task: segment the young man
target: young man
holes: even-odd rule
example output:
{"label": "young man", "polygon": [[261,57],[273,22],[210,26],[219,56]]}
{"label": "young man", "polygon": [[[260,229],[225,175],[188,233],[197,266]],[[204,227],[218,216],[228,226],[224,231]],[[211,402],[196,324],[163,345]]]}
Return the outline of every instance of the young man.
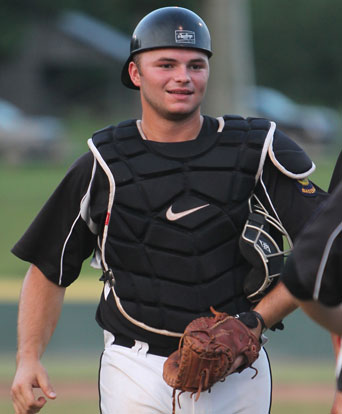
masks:
{"label": "young man", "polygon": [[[104,329],[105,347],[101,360],[99,383],[101,414],[170,413],[172,390],[162,379],[164,361],[177,347],[184,329],[193,319],[210,314],[210,308],[233,315],[240,314],[241,319],[259,337],[262,329],[261,322],[250,310],[258,311],[267,327],[273,326],[295,308],[292,297],[283,286],[275,283],[283,253],[280,247],[283,234],[295,237],[325,194],[305,178],[315,169],[313,163],[298,146],[276,128],[275,124],[266,120],[226,116],[215,119],[201,114],[200,106],[205,94],[209,73],[209,59],[212,54],[209,31],[201,18],[189,10],[177,7],[165,7],[148,14],[137,26],[132,36],[131,53],[122,71],[122,81],[128,87],[139,90],[142,110],[141,120],[131,120],[97,132],[89,142],[90,152],[78,159],[23,237],[13,249],[14,254],[32,264],[24,280],[19,309],[17,371],[11,390],[16,414],[36,413],[46,402],[46,398],[34,399],[32,387],[40,387],[48,399],[56,397],[40,359],[56,325],[62,305],[65,288],[78,277],[83,260],[93,253],[93,265],[102,269],[104,286],[96,317],[98,323]],[[214,385],[210,392],[202,392],[196,403],[189,392],[180,395],[176,413],[242,413],[265,414],[270,411],[271,391],[271,373],[266,353],[263,347],[254,366],[259,374],[253,379],[255,371],[249,368]],[[259,248],[247,236],[256,229],[262,236]]]}

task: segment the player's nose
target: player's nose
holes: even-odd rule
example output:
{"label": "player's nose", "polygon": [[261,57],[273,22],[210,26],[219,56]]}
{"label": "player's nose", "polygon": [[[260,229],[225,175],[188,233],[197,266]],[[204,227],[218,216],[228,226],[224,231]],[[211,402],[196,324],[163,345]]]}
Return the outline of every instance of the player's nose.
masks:
{"label": "player's nose", "polygon": [[174,77],[175,81],[183,83],[187,83],[190,82],[191,79],[188,67],[186,66],[188,65],[178,65],[174,73]]}

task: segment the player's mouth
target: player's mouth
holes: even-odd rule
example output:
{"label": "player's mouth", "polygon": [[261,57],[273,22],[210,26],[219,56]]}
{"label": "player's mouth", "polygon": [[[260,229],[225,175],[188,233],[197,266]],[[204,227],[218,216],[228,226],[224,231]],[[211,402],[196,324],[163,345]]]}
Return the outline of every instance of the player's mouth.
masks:
{"label": "player's mouth", "polygon": [[174,89],[166,91],[170,94],[181,96],[184,95],[192,95],[194,92],[192,90],[184,89]]}

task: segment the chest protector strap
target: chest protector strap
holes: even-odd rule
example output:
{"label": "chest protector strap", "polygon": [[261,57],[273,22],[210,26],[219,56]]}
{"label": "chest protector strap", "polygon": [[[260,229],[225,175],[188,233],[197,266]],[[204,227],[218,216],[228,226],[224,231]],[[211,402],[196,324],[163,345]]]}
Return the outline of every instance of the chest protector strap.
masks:
{"label": "chest protector strap", "polygon": [[115,288],[115,280],[113,272],[109,267],[105,259],[105,246],[108,233],[108,229],[112,208],[114,203],[116,186],[115,185],[115,181],[110,169],[107,164],[103,159],[100,153],[91,139],[88,140],[88,145],[90,149],[108,177],[109,183],[109,193],[108,204],[101,245],[101,258],[103,269],[103,274],[100,280],[105,281],[104,292],[105,297],[107,297],[111,289],[112,291],[116,305],[121,313],[128,321],[137,326],[150,332],[175,337],[181,337],[183,333],[172,332],[167,330],[155,328],[133,318],[127,313],[123,307],[120,299],[116,293]]}

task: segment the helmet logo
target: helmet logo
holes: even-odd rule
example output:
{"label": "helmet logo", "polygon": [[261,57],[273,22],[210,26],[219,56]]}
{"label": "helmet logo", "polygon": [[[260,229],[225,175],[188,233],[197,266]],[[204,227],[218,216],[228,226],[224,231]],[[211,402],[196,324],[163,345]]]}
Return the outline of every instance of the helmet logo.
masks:
{"label": "helmet logo", "polygon": [[175,30],[175,39],[176,43],[180,43],[195,44],[195,32],[186,30]]}

